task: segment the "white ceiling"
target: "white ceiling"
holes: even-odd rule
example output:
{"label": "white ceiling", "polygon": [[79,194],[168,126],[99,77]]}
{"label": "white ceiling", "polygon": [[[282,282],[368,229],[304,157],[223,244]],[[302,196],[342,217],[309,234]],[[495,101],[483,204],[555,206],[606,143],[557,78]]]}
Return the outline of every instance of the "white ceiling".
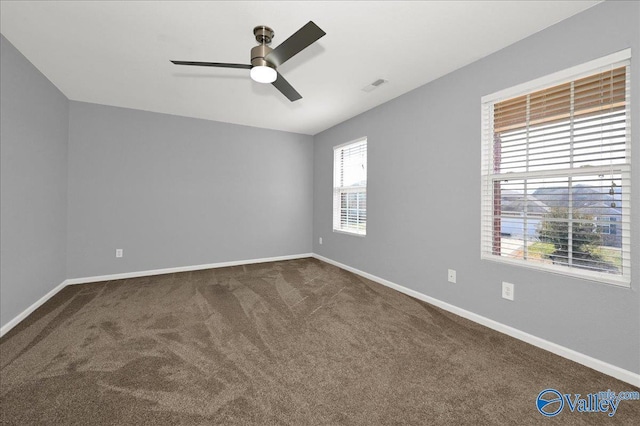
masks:
{"label": "white ceiling", "polygon": [[[498,50],[592,6],[600,1],[352,1],[211,2],[169,1],[1,1],[0,6],[0,31],[70,99],[308,134],[315,134]],[[304,98],[292,104],[272,86],[252,82],[246,70],[175,66],[169,59],[180,60],[249,63],[249,50],[256,44],[252,31],[255,25],[268,25],[276,31],[272,46],[277,46],[311,19],[328,34],[280,67],[280,71]],[[369,93],[361,90],[379,77],[390,82]]]}

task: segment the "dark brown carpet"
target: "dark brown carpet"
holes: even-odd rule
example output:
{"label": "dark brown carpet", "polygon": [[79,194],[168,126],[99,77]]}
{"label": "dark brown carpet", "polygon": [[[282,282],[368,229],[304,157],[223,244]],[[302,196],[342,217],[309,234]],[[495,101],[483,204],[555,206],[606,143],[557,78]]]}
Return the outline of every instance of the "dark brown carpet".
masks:
{"label": "dark brown carpet", "polygon": [[298,260],[189,272],[67,287],[0,340],[1,370],[0,396],[2,424],[212,424],[301,425],[324,424],[366,425],[385,424],[631,424],[640,418],[640,401],[622,401],[613,420],[601,413],[572,413],[567,410],[548,420],[536,411],[535,400],[541,390],[551,387],[566,393],[635,390],[632,386],[493,331],[313,258]]}

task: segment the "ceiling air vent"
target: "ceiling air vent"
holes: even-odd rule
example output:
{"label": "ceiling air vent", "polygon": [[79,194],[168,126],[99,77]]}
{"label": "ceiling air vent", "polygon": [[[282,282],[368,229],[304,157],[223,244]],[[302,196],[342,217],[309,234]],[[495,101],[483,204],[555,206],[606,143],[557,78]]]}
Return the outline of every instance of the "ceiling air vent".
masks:
{"label": "ceiling air vent", "polygon": [[362,90],[366,92],[370,92],[374,90],[380,86],[388,82],[388,81],[383,79],[379,79],[364,87]]}

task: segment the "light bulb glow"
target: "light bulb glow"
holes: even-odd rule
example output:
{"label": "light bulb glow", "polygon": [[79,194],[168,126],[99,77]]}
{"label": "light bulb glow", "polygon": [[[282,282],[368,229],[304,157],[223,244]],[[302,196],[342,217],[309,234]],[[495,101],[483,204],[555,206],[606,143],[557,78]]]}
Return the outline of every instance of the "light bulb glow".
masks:
{"label": "light bulb glow", "polygon": [[260,83],[271,83],[275,81],[277,77],[277,73],[275,69],[267,66],[254,66],[250,71],[250,75],[253,80]]}

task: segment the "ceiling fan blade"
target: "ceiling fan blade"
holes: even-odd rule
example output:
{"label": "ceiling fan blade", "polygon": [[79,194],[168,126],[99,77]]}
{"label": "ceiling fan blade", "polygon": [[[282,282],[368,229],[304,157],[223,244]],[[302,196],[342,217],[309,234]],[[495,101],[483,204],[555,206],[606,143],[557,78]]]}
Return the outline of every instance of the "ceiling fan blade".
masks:
{"label": "ceiling fan blade", "polygon": [[277,73],[277,79],[271,84],[274,86],[292,102],[301,99],[302,97],[289,83],[280,73]]}
{"label": "ceiling fan blade", "polygon": [[265,59],[276,66],[279,66],[326,34],[323,30],[318,27],[313,21],[309,21],[309,22],[265,56]]}
{"label": "ceiling fan blade", "polygon": [[245,64],[224,63],[210,62],[205,62],[183,61],[175,61],[171,60],[172,63],[178,65],[202,66],[211,67],[235,68],[244,69],[251,69],[253,65]]}

